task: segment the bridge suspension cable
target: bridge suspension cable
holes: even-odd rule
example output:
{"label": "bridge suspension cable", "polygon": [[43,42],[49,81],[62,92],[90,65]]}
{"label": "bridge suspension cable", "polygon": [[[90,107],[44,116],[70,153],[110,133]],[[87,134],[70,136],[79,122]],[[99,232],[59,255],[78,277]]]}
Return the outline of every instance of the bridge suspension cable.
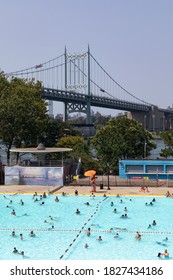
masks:
{"label": "bridge suspension cable", "polygon": [[[114,79],[108,74],[108,73],[100,64],[93,56],[91,53],[90,55],[95,62],[101,69],[104,73],[106,75],[111,79],[109,80],[111,80],[121,89],[129,95],[139,101],[148,105],[152,105],[151,104],[137,97],[128,91],[123,87]],[[100,90],[106,93],[107,93],[104,89],[100,88]]]}

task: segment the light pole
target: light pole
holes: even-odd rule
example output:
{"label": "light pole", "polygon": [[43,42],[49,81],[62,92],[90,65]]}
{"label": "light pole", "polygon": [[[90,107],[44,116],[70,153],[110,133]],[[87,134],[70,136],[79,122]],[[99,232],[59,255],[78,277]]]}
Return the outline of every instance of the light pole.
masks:
{"label": "light pole", "polygon": [[146,158],[147,152],[147,142],[145,140],[144,147],[144,158]]}
{"label": "light pole", "polygon": [[110,180],[109,176],[110,168],[109,167],[109,163],[107,164],[108,170],[108,185],[107,190],[110,190],[110,181],[109,178]]}
{"label": "light pole", "polygon": [[159,171],[157,167],[156,174],[156,178],[157,188],[159,186],[158,173],[158,172]]}

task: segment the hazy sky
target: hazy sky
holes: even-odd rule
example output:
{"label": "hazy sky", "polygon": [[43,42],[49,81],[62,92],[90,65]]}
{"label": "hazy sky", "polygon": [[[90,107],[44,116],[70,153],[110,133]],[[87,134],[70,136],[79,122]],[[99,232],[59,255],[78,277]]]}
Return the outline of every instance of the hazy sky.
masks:
{"label": "hazy sky", "polygon": [[[130,92],[136,96],[148,102],[158,105],[159,107],[166,108],[173,103],[172,92],[173,94],[173,31],[173,0],[0,0],[0,21],[1,31],[0,36],[1,40],[0,45],[0,67],[2,71],[7,72],[14,71],[29,67],[46,61],[64,53],[65,44],[69,53],[78,52],[85,52],[89,43],[92,54],[107,72],[119,83]],[[55,103],[56,113],[62,113],[63,103]],[[112,110],[95,109],[105,114],[112,114]]]}

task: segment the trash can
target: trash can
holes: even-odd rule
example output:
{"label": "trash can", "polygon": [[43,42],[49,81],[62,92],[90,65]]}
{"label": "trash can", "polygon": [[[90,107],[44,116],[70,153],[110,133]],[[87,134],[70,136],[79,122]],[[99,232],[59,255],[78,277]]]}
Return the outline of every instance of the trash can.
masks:
{"label": "trash can", "polygon": [[103,189],[103,184],[100,184],[100,189]]}

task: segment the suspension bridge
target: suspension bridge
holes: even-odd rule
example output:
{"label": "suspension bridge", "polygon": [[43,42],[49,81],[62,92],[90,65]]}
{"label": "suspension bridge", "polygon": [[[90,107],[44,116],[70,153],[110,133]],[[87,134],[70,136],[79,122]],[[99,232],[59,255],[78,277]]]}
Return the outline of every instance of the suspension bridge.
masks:
{"label": "suspension bridge", "polygon": [[173,110],[159,108],[153,104],[151,104],[146,101],[142,100],[131,93],[122,86],[113,78],[107,72],[94,57],[91,53],[89,46],[87,52],[68,54],[66,47],[63,54],[56,57],[43,63],[40,63],[32,67],[17,71],[6,73],[6,77],[18,77],[26,79],[34,79],[42,82],[43,88],[43,92],[42,97],[49,101],[49,114],[53,116],[53,101],[64,102],[64,120],[67,120],[70,113],[79,112],[86,114],[86,121],[87,125],[91,125],[91,108],[92,106],[119,110],[127,112],[128,116],[135,119],[142,123],[144,128],[150,131],[163,130],[161,131],[171,129],[173,124]]}

